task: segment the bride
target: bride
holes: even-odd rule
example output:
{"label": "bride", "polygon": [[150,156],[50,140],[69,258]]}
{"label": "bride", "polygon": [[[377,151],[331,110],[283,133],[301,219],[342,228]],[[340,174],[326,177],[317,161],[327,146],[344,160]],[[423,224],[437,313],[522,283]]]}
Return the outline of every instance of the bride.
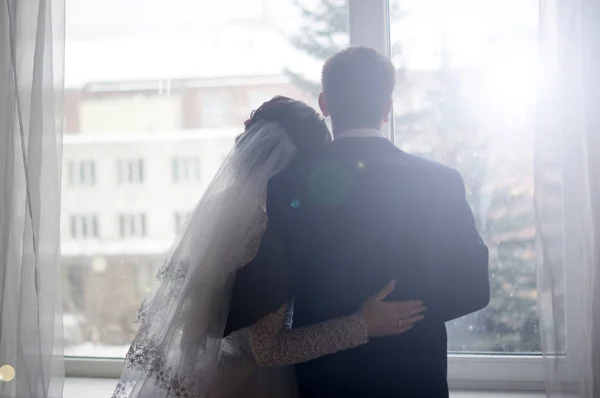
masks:
{"label": "bride", "polygon": [[[279,96],[266,102],[252,113],[241,134],[196,207],[184,233],[176,240],[164,265],[159,272],[153,294],[143,302],[138,314],[139,331],[128,352],[124,370],[112,398],[202,398],[207,397],[230,398],[280,398],[296,396],[292,364],[301,362],[368,343],[369,338],[403,333],[423,317],[419,314],[425,309],[420,302],[386,302],[382,300],[394,289],[393,281],[365,303],[356,313],[305,328],[290,329],[293,292],[275,293],[290,285],[278,277],[285,279],[285,257],[282,253],[277,265],[282,272],[244,266],[256,255],[267,225],[265,202],[268,180],[294,162],[307,161],[330,140],[328,129],[316,111],[302,102]],[[249,299],[232,301],[233,288],[239,269],[256,274],[253,278],[240,277],[239,282],[246,282],[246,294],[252,290],[258,294]],[[254,315],[251,323],[240,314],[241,307]],[[269,303],[258,297],[270,297]]]}

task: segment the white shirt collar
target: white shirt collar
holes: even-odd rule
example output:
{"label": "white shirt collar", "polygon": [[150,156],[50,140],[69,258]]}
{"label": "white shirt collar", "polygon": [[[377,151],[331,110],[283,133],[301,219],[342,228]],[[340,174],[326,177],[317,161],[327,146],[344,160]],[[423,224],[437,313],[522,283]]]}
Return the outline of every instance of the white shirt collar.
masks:
{"label": "white shirt collar", "polygon": [[384,134],[379,130],[371,128],[361,128],[355,129],[347,130],[336,136],[335,140],[346,138],[385,138]]}

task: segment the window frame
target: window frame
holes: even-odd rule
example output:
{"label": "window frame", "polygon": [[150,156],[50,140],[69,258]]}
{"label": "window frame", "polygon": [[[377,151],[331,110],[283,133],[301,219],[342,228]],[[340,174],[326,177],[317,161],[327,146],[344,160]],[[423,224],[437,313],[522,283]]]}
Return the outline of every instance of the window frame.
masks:
{"label": "window frame", "polygon": [[70,160],[67,165],[68,171],[68,183],[69,187],[92,187],[96,186],[96,162],[92,159],[85,160]]}
{"label": "window frame", "polygon": [[[545,377],[542,357],[530,356],[459,355],[449,354],[448,381],[450,389],[455,390],[518,391],[545,391]],[[97,378],[119,378],[124,366],[124,360],[113,358],[100,358],[66,357],[65,362],[65,372],[68,377]]]}
{"label": "window frame", "polygon": [[145,159],[141,158],[119,158],[117,161],[117,182],[119,186],[138,185],[144,184],[145,178]]}
{"label": "window frame", "polygon": [[[499,390],[544,391],[546,386],[546,372],[544,358],[541,353],[537,355],[481,355],[448,353],[448,381],[451,389],[479,390]],[[349,0],[350,45],[366,45],[374,48],[391,58],[389,0]],[[569,337],[575,334],[568,331],[577,327],[576,311],[569,311],[575,301],[573,295],[578,291],[577,286],[583,281],[572,274],[565,276],[567,330],[567,355],[554,358],[557,370],[553,380],[563,382],[574,382],[577,376],[574,372],[575,367],[569,365],[572,360],[576,360],[579,353],[573,351],[574,344],[569,344]],[[564,255],[570,261],[579,260],[573,250],[577,248],[577,243],[565,240]],[[389,125],[384,126],[384,132],[394,143],[393,109]],[[565,225],[565,236],[569,236],[569,225]]]}
{"label": "window frame", "polygon": [[181,156],[176,156],[172,157],[171,165],[172,169],[172,184],[182,184],[197,183],[201,181],[202,173],[202,163],[200,157],[195,155],[190,156],[185,155]]}
{"label": "window frame", "polygon": [[118,215],[119,237],[124,240],[137,239],[141,239],[147,237],[147,217],[145,212],[120,212]]}
{"label": "window frame", "polygon": [[[543,391],[545,387],[545,372],[544,359],[541,355],[478,355],[449,353],[448,364],[448,381],[451,389],[477,390],[530,391]],[[389,7],[389,0],[349,0],[350,45],[365,45],[375,48],[391,58]],[[66,358],[65,368],[67,376],[80,377],[119,378],[125,360],[108,358]],[[567,276],[565,283],[567,292],[566,305],[569,329],[577,327],[576,312],[570,311],[569,301],[573,302],[573,292],[581,281],[577,278],[571,279]],[[384,126],[384,133],[393,141],[393,117],[390,117],[390,123]],[[560,368],[569,369],[569,357],[556,358]],[[563,381],[575,380],[576,375],[566,372],[557,377]],[[565,255],[569,255],[569,248],[565,246]],[[567,339],[567,349],[572,346]]]}
{"label": "window frame", "polygon": [[69,215],[69,236],[72,241],[81,241],[99,239],[99,229],[98,214],[94,212],[92,213],[73,213]]}

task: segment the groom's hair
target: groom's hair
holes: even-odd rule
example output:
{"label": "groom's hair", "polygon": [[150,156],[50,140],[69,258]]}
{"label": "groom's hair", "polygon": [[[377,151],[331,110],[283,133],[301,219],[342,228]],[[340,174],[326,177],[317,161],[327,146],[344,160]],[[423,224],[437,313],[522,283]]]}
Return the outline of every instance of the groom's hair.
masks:
{"label": "groom's hair", "polygon": [[391,99],[395,84],[395,68],[390,60],[376,50],[368,47],[352,47],[337,53],[327,60],[323,66],[321,79],[323,95],[334,126],[341,129],[372,127],[379,127],[384,116],[385,109]]}

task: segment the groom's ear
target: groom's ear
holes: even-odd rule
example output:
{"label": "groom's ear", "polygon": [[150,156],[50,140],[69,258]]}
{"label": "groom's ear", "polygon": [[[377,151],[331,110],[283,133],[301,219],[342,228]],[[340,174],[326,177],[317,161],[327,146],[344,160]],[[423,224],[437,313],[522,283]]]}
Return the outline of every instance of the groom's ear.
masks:
{"label": "groom's ear", "polygon": [[383,118],[384,123],[388,123],[390,119],[391,112],[393,107],[393,100],[390,99],[384,109],[384,113]]}
{"label": "groom's ear", "polygon": [[323,116],[325,117],[329,117],[330,115],[324,96],[322,92],[319,94],[318,101],[319,107]]}

